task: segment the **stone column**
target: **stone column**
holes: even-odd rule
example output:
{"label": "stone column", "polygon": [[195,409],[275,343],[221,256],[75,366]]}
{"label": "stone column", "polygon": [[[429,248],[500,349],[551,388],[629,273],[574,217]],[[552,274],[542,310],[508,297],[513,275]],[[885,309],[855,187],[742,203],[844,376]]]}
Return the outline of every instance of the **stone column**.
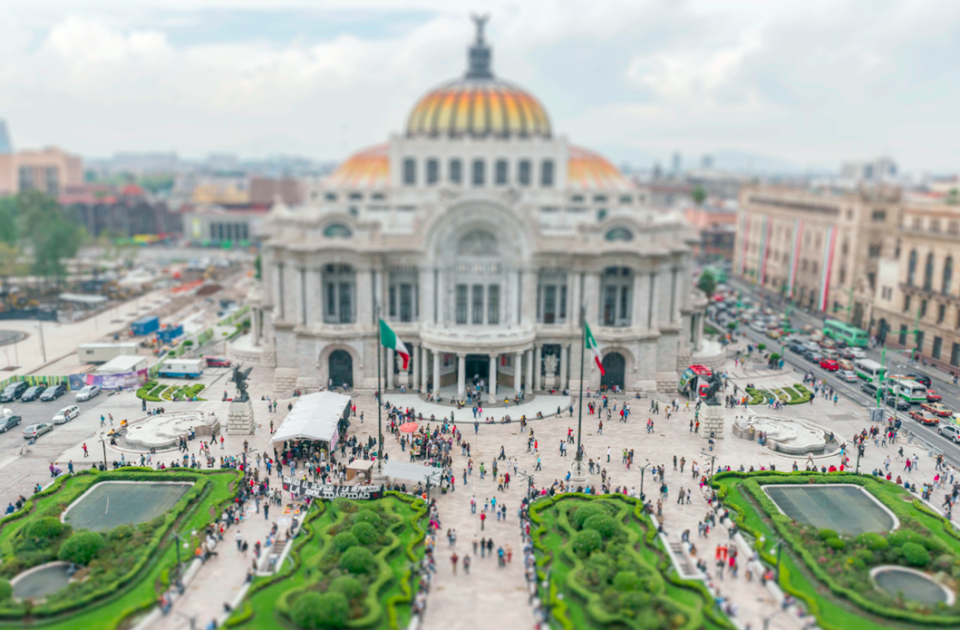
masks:
{"label": "stone column", "polygon": [[696,350],[702,350],[702,342],[704,331],[704,326],[705,314],[701,312],[697,314],[696,341]]}
{"label": "stone column", "polygon": [[535,349],[530,349],[525,353],[527,357],[526,360],[526,370],[527,370],[525,382],[525,390],[527,394],[532,394],[534,386],[534,377],[533,366]]}
{"label": "stone column", "polygon": [[535,359],[534,360],[534,369],[535,389],[541,392],[543,388],[542,371],[542,344],[536,344],[534,350]]}
{"label": "stone column", "polygon": [[463,398],[465,394],[465,362],[466,354],[458,354],[458,388],[457,390],[459,398]]}
{"label": "stone column", "polygon": [[516,394],[519,394],[521,387],[522,365],[522,359],[523,353],[519,351],[514,354],[514,387]]}
{"label": "stone column", "polygon": [[413,374],[412,375],[412,381],[410,381],[410,386],[412,389],[417,387],[420,381],[420,367],[421,363],[419,353],[421,346],[412,346],[410,359],[413,364],[412,367]]}
{"label": "stone column", "polygon": [[434,393],[438,393],[440,388],[441,368],[441,353],[433,351],[433,374],[432,376],[433,380],[432,384]]}
{"label": "stone column", "polygon": [[579,326],[580,318],[580,309],[582,300],[580,294],[580,273],[570,273],[568,285],[569,303],[567,306],[567,328],[575,329]]}
{"label": "stone column", "polygon": [[386,354],[386,366],[387,370],[386,379],[386,388],[391,390],[394,386],[394,378],[395,356],[394,350],[392,348],[388,348]]}
{"label": "stone column", "polygon": [[561,346],[561,356],[560,365],[559,384],[558,389],[562,392],[568,385],[567,373],[568,369],[568,359],[569,351],[568,346],[565,344]]}
{"label": "stone column", "polygon": [[631,325],[642,330],[646,330],[648,323],[648,317],[647,307],[648,303],[649,277],[645,272],[635,272],[633,280],[633,294],[631,318]]}
{"label": "stone column", "polygon": [[489,361],[489,369],[488,402],[495,402],[497,398],[496,390],[497,378],[497,366],[498,354],[491,354]]}
{"label": "stone column", "polygon": [[659,312],[658,296],[661,290],[661,280],[656,272],[650,272],[649,276],[649,302],[647,306],[648,328],[651,330],[658,330],[660,321]]}
{"label": "stone column", "polygon": [[425,345],[421,344],[420,349],[420,360],[421,364],[420,373],[420,383],[421,391],[425,393],[427,392],[429,369],[429,352]]}

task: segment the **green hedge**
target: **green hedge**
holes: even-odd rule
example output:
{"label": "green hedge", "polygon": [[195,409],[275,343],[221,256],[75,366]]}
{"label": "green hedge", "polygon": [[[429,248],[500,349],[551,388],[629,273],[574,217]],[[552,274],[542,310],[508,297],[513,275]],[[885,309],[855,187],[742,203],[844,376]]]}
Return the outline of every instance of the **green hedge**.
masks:
{"label": "green hedge", "polygon": [[[900,487],[878,478],[847,473],[782,473],[770,472],[744,473],[730,472],[717,474],[712,482],[725,506],[733,511],[738,525],[758,540],[763,535],[769,540],[774,533],[787,541],[793,553],[801,559],[805,568],[838,599],[849,601],[869,613],[892,621],[929,626],[960,627],[960,611],[949,614],[925,613],[913,610],[897,608],[870,600],[855,590],[841,585],[821,564],[801,538],[800,529],[783,514],[760,486],[772,484],[846,483],[862,486],[892,511],[901,522],[901,528],[888,537],[903,536],[906,541],[912,533],[902,527],[916,524],[932,533],[922,541],[927,545],[941,551],[960,555],[960,538],[950,524]],[[820,588],[809,582],[800,567],[787,561],[781,571],[780,585],[785,591],[806,602],[810,611],[825,630],[847,630],[852,627],[875,627],[874,623],[860,626],[844,607],[825,598]],[[773,528],[760,517],[751,503],[740,497],[745,488],[751,500],[761,508],[763,516],[769,520]],[[765,561],[775,564],[773,554],[756,544]],[[884,548],[865,534],[861,541],[872,548]],[[827,532],[828,541],[833,540],[831,532]]]}

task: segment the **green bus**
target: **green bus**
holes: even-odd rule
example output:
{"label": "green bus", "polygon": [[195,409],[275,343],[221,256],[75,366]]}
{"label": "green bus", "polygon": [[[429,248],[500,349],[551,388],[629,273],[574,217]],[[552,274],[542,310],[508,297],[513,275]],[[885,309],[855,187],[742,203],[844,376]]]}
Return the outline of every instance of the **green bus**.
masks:
{"label": "green bus", "polygon": [[869,338],[867,332],[863,330],[836,320],[825,320],[823,330],[824,335],[833,339],[838,342],[844,342],[847,346],[858,347],[867,347]]}

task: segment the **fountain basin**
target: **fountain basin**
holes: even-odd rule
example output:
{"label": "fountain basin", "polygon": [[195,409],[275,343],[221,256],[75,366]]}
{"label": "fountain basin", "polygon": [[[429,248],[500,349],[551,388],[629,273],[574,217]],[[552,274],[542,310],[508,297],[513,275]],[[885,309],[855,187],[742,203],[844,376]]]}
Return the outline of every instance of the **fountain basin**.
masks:
{"label": "fountain basin", "polygon": [[949,606],[954,604],[956,598],[953,591],[922,572],[914,569],[893,565],[886,565],[872,569],[870,575],[876,588],[894,597],[902,594],[903,598],[912,601],[931,606],[943,603]]}
{"label": "fountain basin", "polygon": [[11,582],[13,589],[13,596],[18,599],[41,599],[66,587],[71,580],[70,562],[55,561],[34,567],[15,576]]}

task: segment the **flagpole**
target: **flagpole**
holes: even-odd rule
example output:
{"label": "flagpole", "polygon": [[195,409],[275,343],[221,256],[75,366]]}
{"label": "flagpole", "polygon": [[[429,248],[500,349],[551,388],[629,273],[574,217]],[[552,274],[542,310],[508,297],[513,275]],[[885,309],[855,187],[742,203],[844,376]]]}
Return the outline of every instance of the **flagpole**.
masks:
{"label": "flagpole", "polygon": [[381,386],[382,373],[381,362],[381,349],[380,308],[378,302],[375,301],[376,321],[377,359],[377,385],[378,395],[377,399],[378,415],[378,453],[377,458],[378,473],[382,473],[382,459],[383,455],[382,450],[382,422],[381,418],[383,402],[383,390]]}
{"label": "flagpole", "polygon": [[583,392],[584,361],[585,349],[585,315],[584,308],[581,304],[580,314],[581,318],[581,364],[579,390],[578,419],[577,444],[576,462],[577,466],[577,475],[581,477],[582,473],[581,445],[582,423],[582,414],[583,404],[582,400]]}

